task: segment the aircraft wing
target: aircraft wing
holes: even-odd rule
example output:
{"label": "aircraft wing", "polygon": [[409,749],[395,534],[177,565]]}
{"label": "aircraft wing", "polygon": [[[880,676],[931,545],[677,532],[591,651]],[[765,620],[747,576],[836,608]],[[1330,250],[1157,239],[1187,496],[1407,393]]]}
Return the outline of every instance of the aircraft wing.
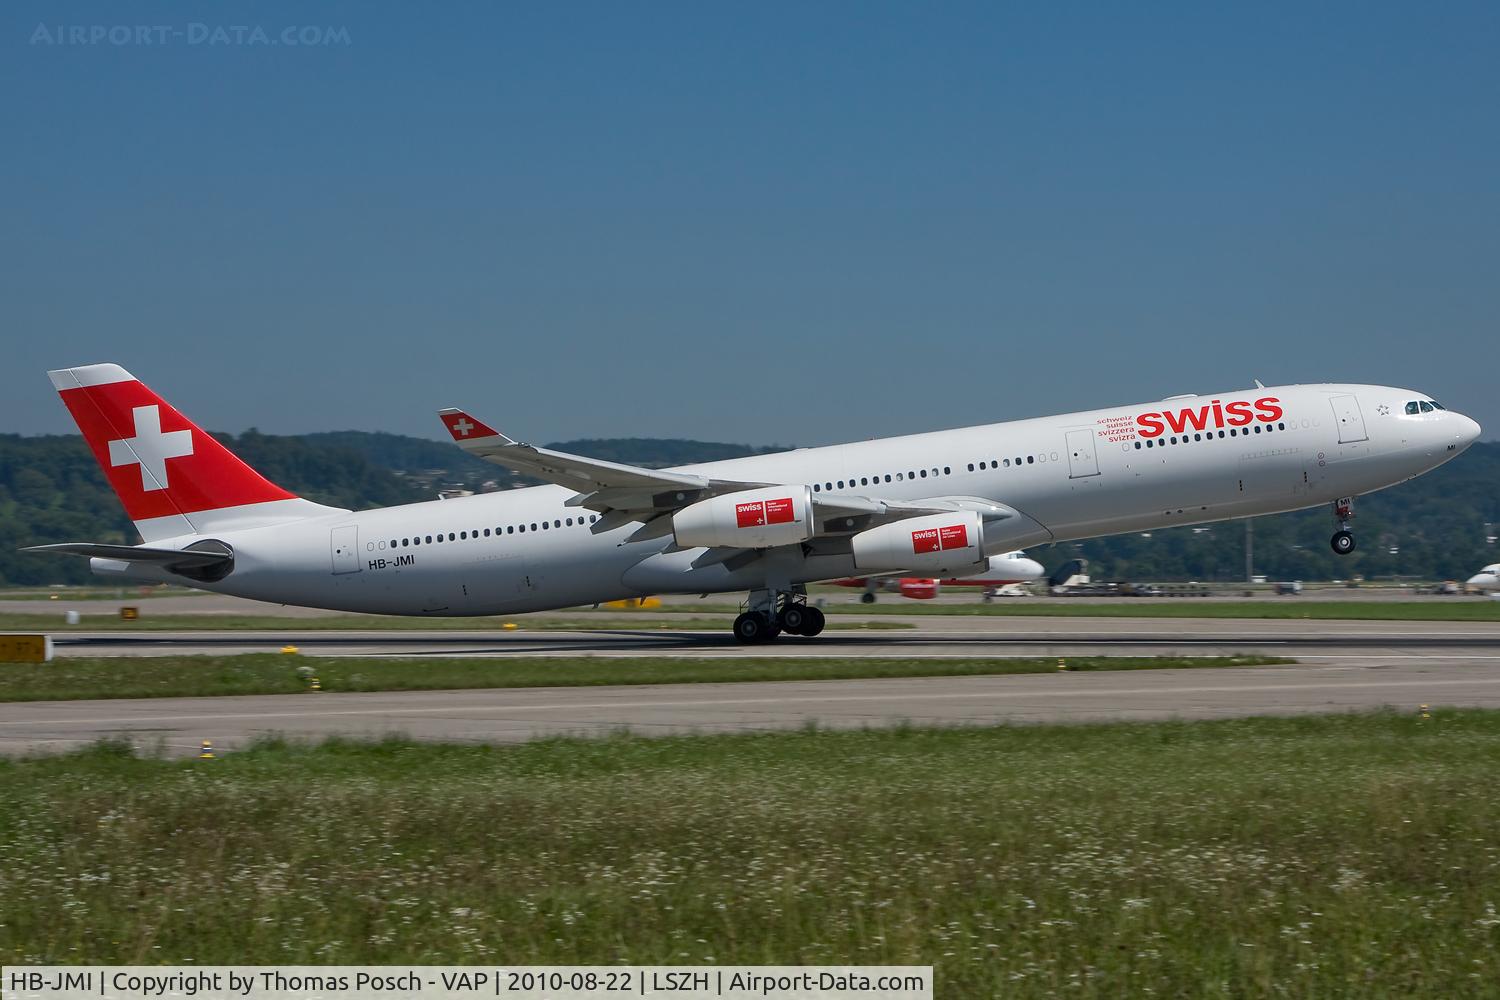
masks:
{"label": "aircraft wing", "polygon": [[[460,408],[444,408],[438,414],[460,449],[504,467],[578,492],[567,504],[604,514],[592,527],[597,534],[631,522],[644,522],[630,540],[664,536],[671,531],[671,518],[662,516],[710,497],[781,484],[718,479],[696,474],[642,468],[543,448],[513,440]],[[987,517],[1006,517],[997,505],[968,498],[938,498],[926,501],[906,502],[848,494],[815,493],[811,498],[820,536],[843,536],[884,522],[963,509],[982,509]]]}

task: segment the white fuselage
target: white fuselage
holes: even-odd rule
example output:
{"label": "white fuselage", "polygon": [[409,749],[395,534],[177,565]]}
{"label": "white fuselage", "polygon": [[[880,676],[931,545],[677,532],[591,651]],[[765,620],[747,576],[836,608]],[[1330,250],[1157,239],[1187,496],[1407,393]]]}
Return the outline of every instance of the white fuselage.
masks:
{"label": "white fuselage", "polygon": [[[1001,502],[1018,513],[985,532],[986,555],[1044,543],[1300,509],[1388,487],[1433,469],[1462,451],[1479,432],[1468,418],[1445,410],[1406,415],[1404,404],[1426,395],[1408,390],[1366,385],[1312,385],[1254,389],[808,449],[693,466],[685,470],[753,483],[816,484],[817,492],[905,501],[963,497]],[[765,559],[732,570],[722,563],[692,568],[702,549],[677,551],[670,536],[630,542],[636,523],[595,535],[586,509],[566,504],[576,494],[561,487],[543,486],[214,533],[235,550],[231,575],[203,589],[272,602],[352,611],[409,615],[485,615],[551,609],[651,594],[744,591],[766,586]],[[791,545],[773,552],[777,574],[795,584],[860,575],[848,553],[808,554]],[[1237,426],[1224,421],[1224,407],[1275,397],[1281,419]],[[1170,413],[1178,419],[1142,424],[1139,418]],[[96,572],[111,572],[111,563],[95,559]],[[1164,430],[1149,439],[1141,434],[1159,424]]]}

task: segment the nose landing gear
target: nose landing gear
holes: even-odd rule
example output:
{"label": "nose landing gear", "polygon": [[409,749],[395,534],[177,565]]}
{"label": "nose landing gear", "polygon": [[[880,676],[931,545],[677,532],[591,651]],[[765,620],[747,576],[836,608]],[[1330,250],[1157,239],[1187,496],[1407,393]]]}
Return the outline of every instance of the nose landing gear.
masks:
{"label": "nose landing gear", "polygon": [[1355,537],[1349,529],[1349,523],[1353,516],[1353,497],[1344,497],[1333,502],[1333,512],[1338,529],[1331,538],[1330,545],[1335,554],[1342,556],[1352,553],[1356,547]]}

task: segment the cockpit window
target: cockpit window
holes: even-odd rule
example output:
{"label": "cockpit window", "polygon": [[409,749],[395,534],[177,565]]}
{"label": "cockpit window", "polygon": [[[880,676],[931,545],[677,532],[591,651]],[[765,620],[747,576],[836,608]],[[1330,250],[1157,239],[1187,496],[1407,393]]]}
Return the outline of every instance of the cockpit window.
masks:
{"label": "cockpit window", "polygon": [[1425,413],[1429,412],[1433,412],[1434,407],[1430,402],[1424,401],[1420,402],[1421,411]]}
{"label": "cockpit window", "polygon": [[1405,404],[1405,413],[1409,415],[1414,415],[1419,413],[1419,405],[1417,401],[1410,401]]}
{"label": "cockpit window", "polygon": [[1445,407],[1441,404],[1434,400],[1431,402],[1434,409],[1441,411],[1445,410]]}

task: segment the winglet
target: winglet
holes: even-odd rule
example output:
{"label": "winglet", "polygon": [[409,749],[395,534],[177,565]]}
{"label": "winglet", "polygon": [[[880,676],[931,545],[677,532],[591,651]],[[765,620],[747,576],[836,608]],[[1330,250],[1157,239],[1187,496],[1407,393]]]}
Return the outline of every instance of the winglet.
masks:
{"label": "winglet", "polygon": [[444,408],[439,411],[440,418],[456,442],[461,443],[489,438],[500,438],[502,443],[515,443],[475,417],[458,408]]}

